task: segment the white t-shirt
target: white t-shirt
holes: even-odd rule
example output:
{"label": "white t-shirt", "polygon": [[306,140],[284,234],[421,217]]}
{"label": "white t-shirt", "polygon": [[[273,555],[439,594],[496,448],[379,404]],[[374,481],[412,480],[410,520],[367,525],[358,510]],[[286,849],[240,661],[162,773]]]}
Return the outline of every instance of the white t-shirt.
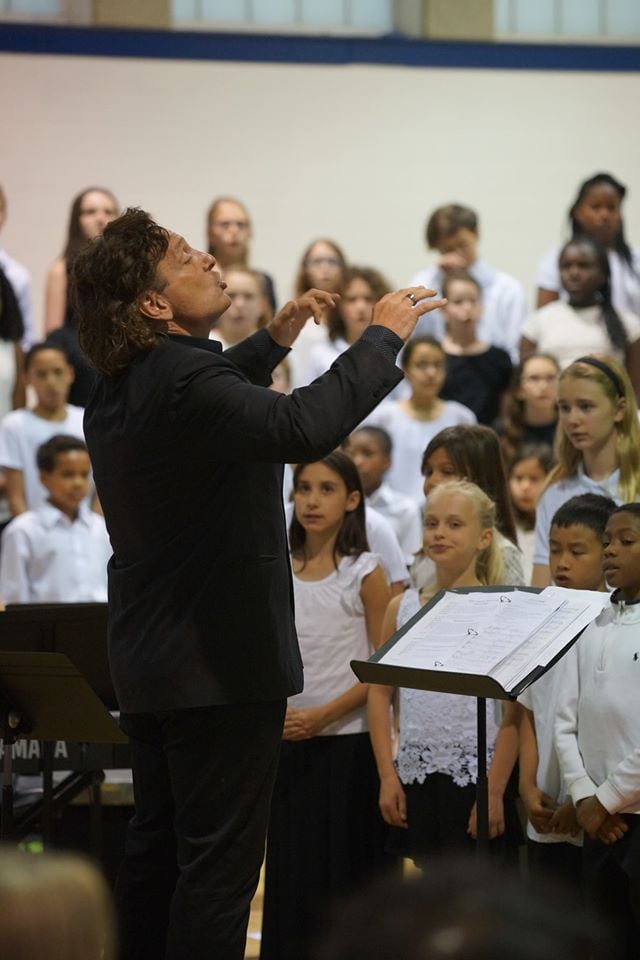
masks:
{"label": "white t-shirt", "polygon": [[[305,581],[293,575],[296,629],[304,668],[304,691],[288,699],[289,706],[297,709],[323,705],[345,693],[357,682],[349,664],[352,659],[367,660],[371,652],[368,641],[364,606],[361,597],[362,581],[379,565],[378,557],[370,553],[364,553],[356,558],[344,557],[336,570],[320,581]],[[321,730],[320,736],[361,733],[367,730],[366,704]]]}
{"label": "white t-shirt", "polygon": [[74,603],[107,601],[107,564],[112,551],[104,519],[81,504],[76,521],[72,521],[56,507],[47,502],[34,511],[29,510],[12,520],[3,532],[0,556],[0,594],[5,603]]}
{"label": "white t-shirt", "polygon": [[517,542],[521,552],[521,561],[525,584],[530,584],[533,570],[533,555],[535,543],[535,529],[526,530],[516,524],[516,528]]}
{"label": "white t-shirt", "polygon": [[[621,351],[613,347],[608,337],[600,306],[576,308],[562,301],[555,301],[534,312],[525,322],[522,329],[522,336],[536,344],[536,351],[552,355],[563,369],[580,356],[597,353],[611,354],[624,366],[625,356]],[[621,311],[620,316],[630,344],[640,339],[640,318],[630,313]]]}
{"label": "white t-shirt", "polygon": [[[520,283],[512,276],[496,269],[480,258],[467,271],[480,285],[482,292],[482,313],[477,332],[478,339],[506,350],[514,364],[519,363],[519,344],[521,327],[528,311],[525,293]],[[445,331],[445,321],[439,309],[422,316],[417,324],[414,336],[430,335],[441,341]],[[410,286],[421,285],[441,293],[444,272],[435,264],[416,274],[410,282]]]}
{"label": "white t-shirt", "polygon": [[310,350],[307,363],[307,375],[310,383],[326,372],[337,358],[345,351],[349,348],[349,344],[343,338],[339,338],[332,340],[327,336],[325,341],[320,342],[314,345]]}
{"label": "white t-shirt", "polygon": [[36,457],[38,447],[55,435],[62,434],[72,436],[84,441],[83,422],[84,409],[71,405],[67,405],[65,419],[57,421],[46,420],[27,409],[18,409],[7,414],[0,423],[0,467],[6,467],[22,471],[23,476],[26,504],[29,510],[34,510],[46,501],[48,495],[44,486],[40,483]]}
{"label": "white t-shirt", "polygon": [[[633,271],[616,251],[609,251],[608,255],[611,274],[611,283],[612,301],[615,308],[620,311],[628,311],[640,317],[640,250],[632,250]],[[548,290],[557,292],[562,300],[568,299],[568,293],[561,287],[558,261],[563,245],[554,246],[546,252],[539,263],[535,282],[537,287]]]}
{"label": "white t-shirt", "polygon": [[414,500],[401,494],[384,482],[366,500],[367,509],[373,508],[387,519],[392,527],[405,556],[407,566],[413,561],[413,555],[421,548],[423,539],[423,526],[419,508]]}
{"label": "white t-shirt", "polygon": [[295,389],[309,384],[312,380],[310,362],[311,354],[314,348],[319,345],[326,345],[328,338],[326,323],[316,324],[313,319],[309,319],[296,339],[287,358],[290,364],[291,372],[291,388]]}
{"label": "white t-shirt", "polygon": [[[389,583],[407,583],[409,579],[406,561],[395,533],[390,523],[383,515],[373,508],[367,506],[365,512],[366,535],[371,552],[377,555]],[[290,525],[294,507],[293,502],[287,502],[285,506],[285,517],[288,530]]]}
{"label": "white t-shirt", "polygon": [[619,505],[622,501],[619,487],[620,475],[619,470],[614,471],[605,481],[594,481],[585,474],[581,464],[576,475],[557,481],[549,486],[544,492],[538,503],[536,510],[535,544],[533,556],[533,564],[548,566],[549,562],[549,535],[552,518],[559,507],[575,496],[588,493],[609,497]]}
{"label": "white t-shirt", "polygon": [[406,414],[399,402],[392,401],[380,404],[362,423],[382,427],[390,434],[393,446],[391,467],[385,476],[386,482],[394,489],[412,498],[419,507],[424,503],[423,480],[421,473],[422,459],[426,446],[441,430],[462,424],[477,424],[476,415],[465,406],[455,401],[443,401],[443,411],[437,419],[428,421],[414,419]]}
{"label": "white t-shirt", "polygon": [[[563,803],[567,796],[564,786],[554,742],[554,724],[559,702],[558,698],[562,674],[562,665],[561,660],[538,679],[517,698],[519,703],[533,713],[538,754],[538,765],[535,784],[559,804]],[[527,834],[530,839],[543,843],[571,842],[576,845],[582,845],[581,837],[547,833],[539,833],[528,820],[527,825]]]}

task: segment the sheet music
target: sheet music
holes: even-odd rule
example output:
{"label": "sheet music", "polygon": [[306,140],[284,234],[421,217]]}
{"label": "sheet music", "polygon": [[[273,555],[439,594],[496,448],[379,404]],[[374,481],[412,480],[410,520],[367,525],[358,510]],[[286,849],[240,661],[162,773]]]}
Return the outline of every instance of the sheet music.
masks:
{"label": "sheet music", "polygon": [[608,602],[608,594],[551,587],[539,594],[522,591],[489,592],[477,591],[466,594],[448,593],[407,631],[380,660],[381,664],[494,677],[508,692],[537,667],[546,665],[590,622],[594,619]]}

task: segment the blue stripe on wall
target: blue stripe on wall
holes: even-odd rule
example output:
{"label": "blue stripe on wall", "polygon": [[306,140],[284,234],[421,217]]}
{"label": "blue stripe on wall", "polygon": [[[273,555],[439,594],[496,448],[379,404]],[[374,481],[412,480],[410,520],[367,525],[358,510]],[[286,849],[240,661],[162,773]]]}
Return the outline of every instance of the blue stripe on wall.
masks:
{"label": "blue stripe on wall", "polygon": [[372,38],[279,34],[218,33],[48,26],[3,23],[0,27],[0,52],[38,54],[279,63],[342,65],[349,64],[373,64],[394,66],[486,69],[633,72],[640,71],[640,46],[575,45],[412,40],[396,35]]}

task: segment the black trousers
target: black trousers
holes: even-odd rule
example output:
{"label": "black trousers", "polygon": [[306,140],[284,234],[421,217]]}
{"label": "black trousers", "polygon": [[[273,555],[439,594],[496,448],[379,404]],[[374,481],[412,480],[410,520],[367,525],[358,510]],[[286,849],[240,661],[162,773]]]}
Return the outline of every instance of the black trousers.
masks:
{"label": "black trousers", "polygon": [[115,886],[123,956],[127,960],[212,960],[239,960],[243,959],[250,903],[256,888],[263,856],[271,795],[275,779],[286,701],[266,703],[217,706],[121,716],[122,727],[131,739],[135,814],[128,827],[124,860]]}
{"label": "black trousers", "polygon": [[[611,845],[606,845],[598,840],[591,840],[587,835],[584,839],[583,861],[586,891],[591,904],[608,920],[616,942],[615,960],[640,960],[640,815],[626,815],[625,819],[629,828],[622,839]],[[605,960],[611,960],[611,952]]]}

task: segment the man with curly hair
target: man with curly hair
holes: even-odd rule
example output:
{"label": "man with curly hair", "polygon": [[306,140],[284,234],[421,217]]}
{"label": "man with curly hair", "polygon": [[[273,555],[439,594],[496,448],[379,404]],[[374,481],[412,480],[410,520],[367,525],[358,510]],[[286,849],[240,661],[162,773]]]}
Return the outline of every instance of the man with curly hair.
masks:
{"label": "man with curly hair", "polygon": [[116,890],[125,958],[238,960],[243,956],[249,908],[258,878],[287,697],[302,689],[302,671],[292,615],[291,584],[282,498],[282,463],[314,461],[331,452],[402,377],[394,359],[421,315],[441,303],[421,299],[434,292],[418,288],[392,293],[377,305],[372,327],[315,383],[288,396],[267,389],[272,369],[281,362],[306,320],[336,305],[331,295],[314,290],[287,304],[265,328],[224,353],[208,332],[230,303],[213,256],[192,249],[182,237],[158,226],[147,214],[134,208],[116,220],[76,258],[73,273],[81,345],[100,374],[85,414],[85,434],[113,548],[109,569],[109,652],[123,727],[130,737],[136,809]]}

